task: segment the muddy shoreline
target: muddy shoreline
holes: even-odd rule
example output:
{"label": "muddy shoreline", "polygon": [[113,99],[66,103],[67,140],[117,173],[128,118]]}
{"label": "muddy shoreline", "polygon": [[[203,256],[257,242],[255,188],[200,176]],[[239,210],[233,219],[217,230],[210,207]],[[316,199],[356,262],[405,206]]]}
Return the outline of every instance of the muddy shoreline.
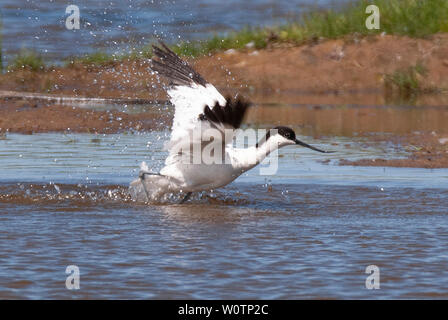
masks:
{"label": "muddy shoreline", "polygon": [[[46,105],[41,103],[21,101],[3,101],[0,108],[0,138],[10,133],[30,134],[52,132],[81,133],[95,133],[99,134],[116,133],[130,133],[164,129],[171,125],[171,112],[141,112],[133,114],[114,110],[101,111],[63,105]],[[401,159],[388,159],[386,153],[384,158],[353,160],[344,157],[339,160],[339,165],[357,166],[404,167],[427,168],[433,169],[438,168],[448,168],[448,132],[418,131],[406,134],[396,132],[395,134],[378,132],[374,135],[366,131],[356,135],[367,139],[362,147],[375,147],[385,143],[394,145],[397,149],[406,151],[407,158]],[[247,116],[250,123],[255,124],[260,116],[256,112]],[[325,120],[321,124],[323,132],[327,132],[327,136],[331,136],[331,132],[325,131]],[[307,134],[307,129],[299,127],[299,134]],[[304,117],[313,114],[313,109],[307,113],[303,113]],[[266,113],[263,117],[270,117],[270,112]],[[375,130],[370,125],[367,130]],[[319,138],[320,134],[314,137]]]}
{"label": "muddy shoreline", "polygon": [[394,135],[390,136],[384,135],[380,135],[370,139],[369,144],[381,143],[382,142],[392,143],[395,147],[406,151],[408,155],[406,159],[386,159],[382,158],[368,159],[363,159],[352,161],[348,159],[341,159],[338,164],[344,166],[364,166],[389,167],[428,168],[426,169],[448,168],[448,135],[442,135],[434,132],[416,132],[404,135]]}
{"label": "muddy shoreline", "polygon": [[99,111],[64,105],[52,104],[46,104],[41,102],[25,101],[9,101],[0,101],[0,134],[11,133],[20,133],[27,134],[53,132],[94,133],[119,133],[127,131],[147,131],[160,129],[170,122],[170,114],[164,114],[156,115],[152,112],[144,112],[136,114],[131,114],[115,110]]}
{"label": "muddy shoreline", "polygon": [[[300,46],[277,44],[262,50],[249,49],[243,50],[229,50],[189,60],[204,77],[226,94],[238,92],[257,102],[270,103],[325,104],[387,105],[400,103],[402,99],[385,88],[385,76],[420,63],[426,70],[426,74],[418,79],[422,89],[433,92],[446,92],[448,88],[448,34],[437,34],[427,39],[421,39],[388,35],[357,38],[353,35],[339,40],[320,40]],[[35,92],[58,96],[63,95],[76,97],[160,100],[166,99],[166,95],[159,80],[150,72],[150,63],[148,59],[113,61],[100,66],[77,63],[63,67],[51,67],[41,71],[21,70],[9,71],[0,76],[0,90],[7,90],[19,92]],[[413,105],[446,105],[448,101],[448,94],[427,94],[416,97],[408,97]]]}
{"label": "muddy shoreline", "polygon": [[[338,111],[327,110],[323,113],[321,105],[346,106],[410,105],[435,108],[448,106],[448,95],[444,93],[448,87],[448,34],[438,34],[428,39],[388,36],[365,37],[361,39],[351,36],[344,39],[320,41],[300,46],[279,46],[257,51],[253,49],[238,51],[232,50],[207,56],[191,61],[197,70],[225,94],[234,94],[238,92],[252,100],[256,104],[303,104],[313,106],[308,113],[295,113],[278,118],[302,117],[302,122],[293,123],[306,129],[305,119],[316,121],[317,127],[339,115]],[[147,131],[168,127],[172,116],[167,112],[142,112],[135,114],[113,110],[102,111],[77,107],[60,103],[59,97],[122,99],[118,101],[162,101],[167,98],[161,82],[149,71],[149,60],[131,60],[99,66],[78,64],[35,72],[28,70],[10,71],[0,76],[0,91],[14,91],[17,96],[0,97],[0,134],[10,132],[29,134],[44,132],[69,132],[110,133],[130,131]],[[351,161],[341,158],[340,165],[448,168],[448,144],[445,139],[448,135],[444,130],[422,125],[417,119],[411,119],[412,125],[397,123],[402,128],[392,134],[377,135],[369,139],[371,143],[388,142],[407,147],[409,159],[383,159]],[[420,80],[422,88],[435,88],[438,93],[402,97],[387,91],[384,84],[385,75],[420,62],[428,71]],[[384,132],[384,122],[389,118],[387,109],[369,119],[370,110],[355,110],[346,121],[356,117],[360,127],[341,124],[347,127],[343,134],[359,133],[363,134]],[[30,97],[28,93],[41,93],[50,99],[41,99]],[[438,118],[439,113],[428,110],[426,117]],[[327,126],[336,125],[330,121]]]}

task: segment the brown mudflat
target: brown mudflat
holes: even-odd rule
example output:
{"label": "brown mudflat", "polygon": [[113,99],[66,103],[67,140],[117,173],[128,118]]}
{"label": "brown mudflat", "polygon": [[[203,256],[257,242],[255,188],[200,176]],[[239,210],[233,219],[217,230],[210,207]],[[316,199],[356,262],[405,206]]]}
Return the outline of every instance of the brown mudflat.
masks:
{"label": "brown mudflat", "polygon": [[130,114],[118,111],[98,111],[62,105],[47,105],[40,103],[21,101],[2,101],[0,104],[0,133],[7,132],[23,133],[27,134],[47,132],[64,132],[89,133],[116,133],[130,130],[137,131],[146,131],[160,128],[161,124],[168,117],[163,115],[157,116],[152,113],[148,113]]}
{"label": "brown mudflat", "polygon": [[[239,92],[251,99],[255,105],[278,104],[309,105],[305,108],[288,107],[254,108],[248,113],[247,122],[254,124],[285,124],[298,128],[302,134],[354,136],[381,133],[370,139],[372,143],[388,141],[406,147],[410,158],[395,160],[383,159],[351,161],[347,159],[340,161],[342,165],[397,166],[439,168],[448,167],[447,153],[448,143],[443,142],[448,133],[446,127],[448,112],[444,106],[448,105],[448,95],[442,93],[417,95],[404,102],[384,90],[385,75],[419,63],[425,66],[427,74],[419,79],[422,88],[431,88],[441,92],[448,88],[448,34],[439,34],[427,39],[418,39],[385,35],[358,39],[352,36],[344,39],[320,41],[299,46],[284,45],[263,50],[227,51],[191,60],[197,70],[225,94]],[[10,90],[24,94],[34,92],[56,97],[63,96],[97,98],[142,99],[150,101],[167,99],[160,80],[150,72],[148,60],[130,60],[98,66],[77,64],[66,67],[55,67],[37,72],[27,70],[11,71],[0,76],[0,90]],[[169,125],[171,115],[146,112],[134,114],[117,111],[99,111],[70,106],[15,97],[0,100],[0,132],[36,133],[61,131],[109,133],[131,130],[141,131],[157,129]],[[408,111],[402,108],[374,106],[411,104],[418,107]]]}
{"label": "brown mudflat", "polygon": [[382,158],[372,159],[364,159],[353,161],[346,159],[339,160],[340,165],[364,166],[395,167],[432,168],[430,169],[441,168],[448,168],[448,135],[441,135],[434,132],[429,133],[418,132],[399,136],[377,136],[371,143],[383,141],[391,142],[398,146],[409,153],[408,158],[402,159],[386,159]]}
{"label": "brown mudflat", "polygon": [[[358,38],[352,36],[338,40],[325,40],[298,46],[283,45],[262,50],[228,51],[205,56],[192,61],[196,69],[209,81],[226,93],[238,91],[248,96],[255,102],[326,104],[369,104],[384,105],[392,101],[384,93],[384,83],[385,75],[419,63],[427,69],[427,74],[419,80],[423,88],[448,89],[448,34],[439,34],[427,39],[418,39],[386,35]],[[9,90],[25,92],[37,92],[87,97],[161,99],[167,98],[156,76],[152,75],[149,66],[149,59],[115,61],[101,66],[84,65],[79,63],[66,67],[54,67],[38,72],[26,70],[13,71],[0,76],[0,90]],[[415,104],[445,105],[448,99],[438,96],[424,95],[415,100]]]}

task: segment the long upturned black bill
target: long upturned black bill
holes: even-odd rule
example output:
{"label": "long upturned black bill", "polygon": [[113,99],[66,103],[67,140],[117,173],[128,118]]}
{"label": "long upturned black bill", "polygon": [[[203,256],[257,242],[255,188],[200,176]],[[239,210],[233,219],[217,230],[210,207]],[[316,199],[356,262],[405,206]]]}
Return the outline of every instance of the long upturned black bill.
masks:
{"label": "long upturned black bill", "polygon": [[325,151],[312,146],[305,143],[297,139],[295,141],[297,145],[298,145],[314,150],[318,152],[325,153],[333,153],[336,151]]}

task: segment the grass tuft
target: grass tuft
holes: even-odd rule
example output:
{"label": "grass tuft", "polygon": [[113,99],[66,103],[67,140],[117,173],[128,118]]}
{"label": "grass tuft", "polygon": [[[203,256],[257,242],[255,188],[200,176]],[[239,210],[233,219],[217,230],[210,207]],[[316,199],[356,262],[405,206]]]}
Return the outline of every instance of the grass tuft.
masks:
{"label": "grass tuft", "polygon": [[18,54],[15,58],[8,66],[8,70],[22,70],[24,69],[34,71],[39,71],[45,69],[45,65],[42,56],[41,56],[35,52],[27,50],[24,50]]}
{"label": "grass tuft", "polygon": [[95,52],[95,53],[84,55],[86,56],[76,58],[72,58],[68,63],[69,64],[80,64],[92,66],[103,66],[114,63],[116,61],[116,57],[113,55],[108,54],[104,52]]}
{"label": "grass tuft", "polygon": [[398,94],[399,98],[400,97],[408,98],[421,93],[433,93],[438,91],[434,88],[422,86],[422,81],[427,74],[428,70],[420,63],[415,64],[406,68],[397,70],[391,74],[387,74],[384,76],[384,80],[386,92],[386,95],[392,96]]}

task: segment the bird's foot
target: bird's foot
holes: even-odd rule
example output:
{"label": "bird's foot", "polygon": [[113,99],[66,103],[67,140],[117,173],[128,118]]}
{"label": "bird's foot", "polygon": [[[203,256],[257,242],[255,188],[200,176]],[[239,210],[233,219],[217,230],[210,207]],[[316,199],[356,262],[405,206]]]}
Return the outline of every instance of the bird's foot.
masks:
{"label": "bird's foot", "polygon": [[188,192],[185,197],[181,200],[180,204],[183,204],[185,202],[191,197],[192,193],[193,192]]}

